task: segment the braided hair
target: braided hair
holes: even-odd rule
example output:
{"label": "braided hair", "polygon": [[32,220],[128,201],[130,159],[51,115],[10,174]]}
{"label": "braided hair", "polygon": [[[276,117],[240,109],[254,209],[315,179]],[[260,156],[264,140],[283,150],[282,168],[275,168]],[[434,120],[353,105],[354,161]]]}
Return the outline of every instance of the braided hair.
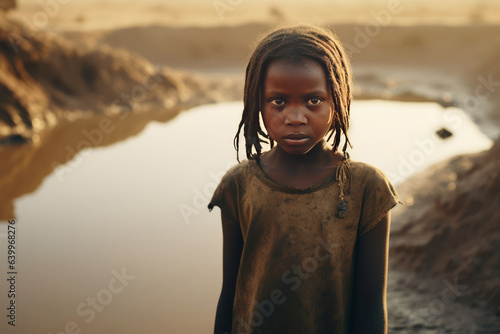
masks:
{"label": "braided hair", "polygon": [[333,150],[337,151],[343,133],[345,137],[345,143],[342,150],[345,155],[348,143],[352,147],[347,134],[350,116],[350,106],[352,98],[351,85],[351,69],[349,60],[338,38],[331,32],[325,28],[313,25],[297,25],[299,26],[278,27],[265,34],[258,43],[247,65],[244,92],[244,107],[241,120],[233,143],[239,160],[239,134],[243,128],[245,140],[246,155],[248,159],[259,159],[262,149],[261,143],[266,143],[273,147],[275,143],[262,128],[259,121],[259,115],[261,111],[265,72],[272,62],[278,60],[286,60],[296,63],[306,59],[314,60],[321,65],[326,74],[328,87],[334,103],[335,117],[329,130],[328,141],[334,136],[333,145]]}

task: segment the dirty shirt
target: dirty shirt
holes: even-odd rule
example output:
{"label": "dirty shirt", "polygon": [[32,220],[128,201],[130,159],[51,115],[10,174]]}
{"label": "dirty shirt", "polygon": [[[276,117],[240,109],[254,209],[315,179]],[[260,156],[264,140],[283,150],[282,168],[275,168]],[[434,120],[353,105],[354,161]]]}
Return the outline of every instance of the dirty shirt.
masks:
{"label": "dirty shirt", "polygon": [[374,228],[377,224],[396,204],[401,203],[393,186],[381,170],[367,163],[350,160],[352,174],[350,185],[344,197],[347,204],[346,215],[343,219],[338,216],[338,209],[340,189],[334,173],[304,190],[276,183],[265,174],[255,160],[246,160],[228,170],[217,187],[209,204],[209,210],[218,205],[226,219],[241,231],[244,242],[237,279],[233,308],[232,334],[333,333],[348,333],[349,319],[352,301],[352,289],[357,239]]}

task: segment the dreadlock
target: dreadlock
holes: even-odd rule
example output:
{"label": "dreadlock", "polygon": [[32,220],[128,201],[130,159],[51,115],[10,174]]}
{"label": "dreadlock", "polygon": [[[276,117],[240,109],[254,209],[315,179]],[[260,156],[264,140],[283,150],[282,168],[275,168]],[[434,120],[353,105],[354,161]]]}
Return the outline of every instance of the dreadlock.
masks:
{"label": "dreadlock", "polygon": [[328,142],[334,134],[333,151],[337,151],[341,138],[341,132],[345,137],[345,143],[342,150],[345,155],[348,143],[352,147],[347,134],[350,116],[350,106],[352,98],[351,85],[351,70],[349,61],[343,48],[337,37],[326,28],[310,25],[297,25],[299,26],[281,27],[273,29],[264,36],[257,45],[250,59],[246,69],[246,76],[244,90],[244,107],[241,120],[234,141],[238,162],[239,160],[239,135],[243,127],[245,141],[246,155],[248,159],[259,159],[262,148],[261,143],[266,143],[273,147],[275,143],[262,128],[259,121],[262,103],[262,95],[265,74],[268,67],[273,61],[284,59],[296,63],[306,59],[311,59],[319,63],[324,69],[327,79],[328,85],[334,104],[335,118],[329,131]]}

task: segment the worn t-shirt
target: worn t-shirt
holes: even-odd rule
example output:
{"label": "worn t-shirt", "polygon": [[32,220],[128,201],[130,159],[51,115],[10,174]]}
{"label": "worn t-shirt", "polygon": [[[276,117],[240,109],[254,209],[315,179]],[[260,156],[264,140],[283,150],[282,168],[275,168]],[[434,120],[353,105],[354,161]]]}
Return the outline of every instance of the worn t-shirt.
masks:
{"label": "worn t-shirt", "polygon": [[356,253],[355,248],[357,239],[371,230],[397,203],[401,203],[395,190],[385,174],[379,169],[369,164],[348,159],[351,165],[351,181],[344,198],[347,204],[346,217],[340,219],[337,215],[340,189],[334,173],[306,189],[300,189],[276,183],[265,174],[255,160],[246,160],[233,167],[225,174],[215,191],[209,205],[209,210],[218,205],[229,222],[241,230],[244,242],[237,279],[233,310],[232,334],[247,333],[281,334],[286,333],[347,333],[352,299],[353,272]]}

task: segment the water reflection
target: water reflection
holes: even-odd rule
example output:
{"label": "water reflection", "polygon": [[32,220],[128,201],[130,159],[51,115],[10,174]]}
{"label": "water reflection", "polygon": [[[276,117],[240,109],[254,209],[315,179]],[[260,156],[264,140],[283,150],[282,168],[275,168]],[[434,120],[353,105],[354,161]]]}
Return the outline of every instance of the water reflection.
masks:
{"label": "water reflection", "polygon": [[[81,150],[86,148],[93,147],[107,146],[140,133],[151,120],[167,121],[177,115],[177,110],[167,111],[159,111],[146,114],[126,114],[110,118],[102,116],[95,116],[75,122],[65,121],[53,128],[43,130],[32,143],[21,145],[0,147],[0,198],[0,220],[6,220],[14,217],[13,200],[36,190],[47,176],[51,174],[58,165],[60,178],[80,163]],[[75,160],[71,161],[77,155]]]}

